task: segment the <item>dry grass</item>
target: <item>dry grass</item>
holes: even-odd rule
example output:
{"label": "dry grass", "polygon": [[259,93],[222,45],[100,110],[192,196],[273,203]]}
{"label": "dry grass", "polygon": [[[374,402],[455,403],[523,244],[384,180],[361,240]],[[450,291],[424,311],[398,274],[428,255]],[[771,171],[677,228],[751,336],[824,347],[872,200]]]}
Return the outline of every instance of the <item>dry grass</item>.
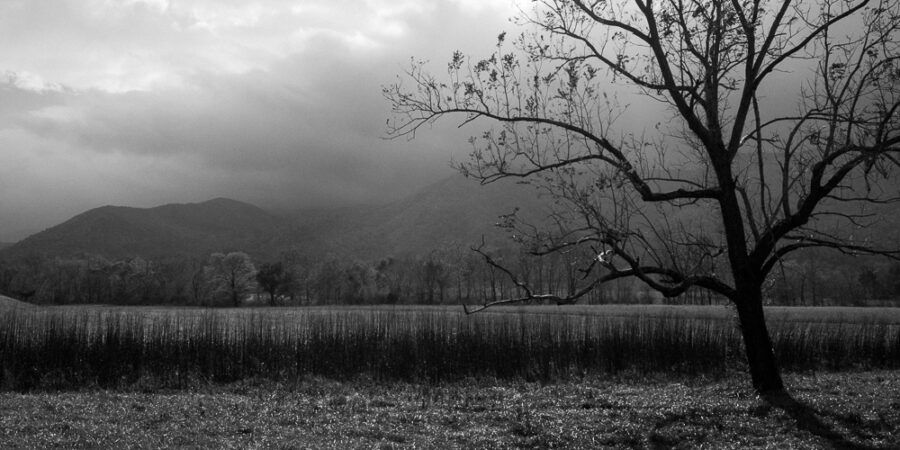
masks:
{"label": "dry grass", "polygon": [[[715,316],[729,311],[724,308],[574,308],[564,315],[549,308],[526,308],[465,317],[457,308],[291,308],[220,310],[92,307],[66,308],[13,309],[0,316],[0,389],[23,390],[48,388],[119,387],[139,383],[165,387],[181,387],[202,379],[223,383],[255,378],[285,381],[307,376],[350,378],[360,376],[403,381],[450,381],[473,377],[553,381],[627,372],[725,376],[729,370],[743,370],[742,340],[735,321]],[[852,322],[853,316],[822,310],[805,322],[799,314],[788,320],[772,320],[771,329],[777,356],[786,370],[900,369],[900,324],[881,321]]]}
{"label": "dry grass", "polygon": [[312,378],[290,384],[244,382],[222,386],[200,386],[188,391],[162,392],[124,392],[92,391],[59,393],[0,394],[0,449],[56,448],[446,448],[848,448],[899,448],[900,438],[900,373],[888,371],[788,376],[787,380],[801,406],[783,410],[755,397],[742,377],[713,381],[699,379],[622,381],[599,380],[547,385],[519,382],[466,381],[433,385],[355,381],[347,384]]}
{"label": "dry grass", "polygon": [[[629,318],[637,317],[650,318],[681,318],[736,321],[736,311],[731,305],[708,306],[702,305],[537,305],[535,306],[518,306],[490,309],[485,312],[496,314],[511,313],[569,315],[580,315]],[[900,308],[881,307],[805,306],[767,306],[766,313],[768,322],[773,325],[785,322],[858,324],[865,323],[890,324],[900,324]]]}

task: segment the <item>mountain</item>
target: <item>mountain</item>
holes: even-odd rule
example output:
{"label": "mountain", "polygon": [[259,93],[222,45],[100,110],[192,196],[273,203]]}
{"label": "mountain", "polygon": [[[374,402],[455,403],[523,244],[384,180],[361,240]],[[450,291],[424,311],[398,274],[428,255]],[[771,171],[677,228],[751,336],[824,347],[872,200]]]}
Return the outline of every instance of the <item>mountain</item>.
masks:
{"label": "mountain", "polygon": [[501,215],[510,213],[517,207],[522,209],[522,215],[529,217],[541,217],[540,211],[546,207],[546,202],[538,197],[532,187],[507,181],[481,185],[472,180],[457,176],[439,181],[402,200],[378,207],[346,208],[327,210],[305,210],[295,213],[291,240],[294,247],[306,253],[330,253],[367,259],[393,256],[422,254],[435,249],[456,246],[468,247],[481,241],[482,235],[489,244],[507,241],[504,233],[495,226]]}
{"label": "mountain", "polygon": [[268,248],[287,228],[286,222],[252,205],[233,200],[219,198],[201,203],[189,204],[172,204],[146,209],[116,206],[106,206],[87,211],[63,223],[31,236],[1,251],[2,257],[13,258],[34,254],[53,256],[71,256],[79,254],[94,254],[113,259],[140,256],[151,258],[190,255],[239,249],[258,254],[267,252]]}
{"label": "mountain", "polygon": [[6,242],[5,242],[0,242],[0,250],[1,250],[10,246],[14,244]]}
{"label": "mountain", "polygon": [[[319,259],[331,255],[371,260],[392,256],[418,256],[440,248],[468,247],[480,243],[483,238],[491,246],[510,244],[504,232],[494,226],[500,216],[521,207],[520,215],[539,223],[551,201],[539,197],[533,187],[505,180],[481,186],[476,181],[456,176],[435,182],[408,197],[388,204],[350,207],[307,209],[276,215],[249,204],[221,198],[195,204],[173,204],[147,209],[107,206],[87,211],[63,223],[0,250],[0,258],[12,259],[34,254],[50,256],[100,255],[112,259],[139,256],[150,258],[173,256],[205,256],[212,252],[241,250],[258,259],[273,259],[286,250],[294,250],[312,259]],[[855,230],[854,240],[877,239],[887,245],[900,241],[900,210],[892,204],[879,208],[874,225],[868,229]],[[678,217],[690,219],[698,214],[695,209],[674,211]],[[843,236],[847,230],[829,230]]]}
{"label": "mountain", "polygon": [[314,259],[327,255],[374,259],[389,256],[418,255],[449,246],[469,246],[479,243],[483,235],[489,243],[506,242],[502,232],[494,226],[501,214],[511,213],[517,205],[527,211],[538,211],[543,203],[531,187],[509,182],[500,182],[482,186],[474,181],[455,176],[437,182],[404,199],[383,205],[302,210],[280,217],[249,204],[221,198],[195,204],[172,204],[146,209],[116,206],[106,206],[85,212],[63,223],[29,237],[0,251],[0,257],[12,259],[34,254],[52,256],[100,255],[112,259],[140,256],[147,258],[206,255],[212,252],[240,250],[260,259],[274,259],[284,250],[293,249]]}

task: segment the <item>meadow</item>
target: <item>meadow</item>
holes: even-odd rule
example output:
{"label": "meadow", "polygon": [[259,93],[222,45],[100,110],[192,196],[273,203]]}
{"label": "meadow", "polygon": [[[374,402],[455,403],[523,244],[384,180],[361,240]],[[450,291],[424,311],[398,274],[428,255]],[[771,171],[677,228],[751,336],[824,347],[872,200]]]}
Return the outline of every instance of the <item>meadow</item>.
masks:
{"label": "meadow", "polygon": [[[215,309],[140,307],[54,307],[5,309],[0,316],[0,389],[17,391],[102,387],[177,388],[260,379],[283,382],[312,376],[338,380],[362,379],[435,383],[474,379],[538,381],[566,381],[601,376],[672,374],[717,377],[744,370],[742,339],[732,309],[724,306],[661,306],[647,305],[573,306],[502,307],[466,316],[460,307],[397,306]],[[781,307],[767,310],[777,358],[787,372],[887,369],[900,368],[900,308],[799,308]]]}
{"label": "meadow", "polygon": [[805,406],[802,410],[774,407],[751,393],[743,379],[714,380],[689,377],[604,377],[544,384],[520,381],[472,380],[433,384],[360,380],[341,382],[318,378],[305,378],[288,383],[248,381],[188,389],[153,391],[92,389],[26,393],[0,392],[0,449],[71,448],[159,449],[164,448],[256,449],[518,449],[683,448],[738,449],[758,448],[803,449],[841,448],[900,449],[900,383],[895,371],[850,372],[786,374],[786,380],[798,401]]}

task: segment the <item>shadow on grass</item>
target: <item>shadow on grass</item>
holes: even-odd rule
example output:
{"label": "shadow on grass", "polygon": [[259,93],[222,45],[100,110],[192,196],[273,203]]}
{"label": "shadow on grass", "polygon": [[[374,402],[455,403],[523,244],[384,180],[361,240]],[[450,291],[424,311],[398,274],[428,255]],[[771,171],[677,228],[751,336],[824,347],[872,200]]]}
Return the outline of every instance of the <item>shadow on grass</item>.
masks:
{"label": "shadow on grass", "polygon": [[771,406],[782,410],[794,419],[799,429],[806,431],[827,441],[831,448],[836,449],[869,450],[896,448],[889,444],[882,446],[875,446],[854,442],[838,432],[832,425],[822,420],[821,416],[829,416],[836,420],[843,422],[850,428],[864,426],[858,421],[835,412],[821,412],[797,399],[787,392],[782,392],[768,394],[763,396],[764,400]]}

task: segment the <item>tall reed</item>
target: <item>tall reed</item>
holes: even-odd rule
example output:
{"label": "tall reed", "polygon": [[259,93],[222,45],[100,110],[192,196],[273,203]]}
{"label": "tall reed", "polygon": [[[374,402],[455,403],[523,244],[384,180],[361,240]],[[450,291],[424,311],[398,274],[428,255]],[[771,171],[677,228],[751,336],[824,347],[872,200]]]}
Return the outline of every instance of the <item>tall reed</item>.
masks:
{"label": "tall reed", "polygon": [[[362,376],[394,380],[445,380],[472,377],[518,378],[548,380],[577,376],[633,372],[642,374],[659,373],[706,374],[723,373],[744,364],[740,332],[731,320],[676,316],[632,317],[592,315],[551,315],[510,313],[467,316],[448,310],[331,309],[213,310],[109,310],[98,308],[7,311],[0,318],[0,388],[19,389],[91,386],[114,387],[149,382],[155,386],[182,387],[198,382],[225,382],[258,377],[283,380],[308,375],[342,378]],[[787,370],[900,367],[900,325],[879,323],[849,324],[782,322],[772,325],[775,349],[781,363]]]}

